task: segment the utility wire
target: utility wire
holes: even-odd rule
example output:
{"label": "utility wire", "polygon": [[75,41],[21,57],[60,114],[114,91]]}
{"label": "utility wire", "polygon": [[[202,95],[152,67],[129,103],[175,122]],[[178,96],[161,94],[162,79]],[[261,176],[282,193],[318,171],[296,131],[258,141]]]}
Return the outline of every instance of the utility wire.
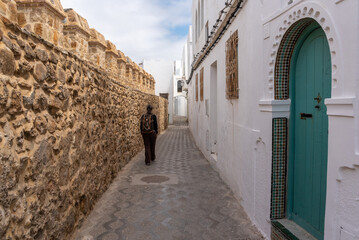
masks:
{"label": "utility wire", "polygon": [[[219,16],[215,22],[210,33],[206,42],[201,51],[196,54],[191,65],[192,69],[188,80],[187,79],[187,84],[189,84],[193,76],[194,72],[197,68],[195,65],[200,55],[201,56],[204,52],[205,54],[203,58],[202,58],[200,63],[198,65],[203,62],[203,61],[209,54],[214,48],[222,37],[233,21],[236,16],[237,16],[239,11],[242,7],[242,2],[243,4],[244,0],[239,0],[239,3],[235,6],[233,6],[233,2],[236,0],[226,0],[225,5],[223,9],[219,11]],[[230,9],[234,9],[232,8],[236,8],[234,12],[231,15],[223,29],[221,31],[217,39],[213,39],[218,30],[218,29],[220,25],[223,21]],[[212,41],[214,41],[214,43],[211,47],[211,48],[206,51],[206,50],[211,42]]]}

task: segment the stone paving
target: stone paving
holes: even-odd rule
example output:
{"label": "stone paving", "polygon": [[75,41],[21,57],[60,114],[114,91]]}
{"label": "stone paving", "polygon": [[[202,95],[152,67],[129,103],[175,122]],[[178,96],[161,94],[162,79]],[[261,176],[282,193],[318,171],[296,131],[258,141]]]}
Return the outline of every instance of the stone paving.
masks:
{"label": "stone paving", "polygon": [[222,181],[217,172],[212,169],[193,141],[187,126],[171,126],[164,134],[159,137],[157,144],[157,160],[149,166],[144,165],[144,152],[136,156],[120,173],[108,190],[96,205],[93,211],[78,231],[74,234],[73,239],[78,240],[107,240],[111,239],[118,240],[226,240],[264,239],[252,225],[244,211],[226,184]]}

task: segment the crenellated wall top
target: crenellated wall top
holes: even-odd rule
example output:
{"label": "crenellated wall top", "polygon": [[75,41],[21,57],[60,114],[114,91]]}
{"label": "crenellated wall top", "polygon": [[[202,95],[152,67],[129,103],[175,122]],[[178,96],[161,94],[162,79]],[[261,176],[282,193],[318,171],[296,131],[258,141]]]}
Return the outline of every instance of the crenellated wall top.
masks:
{"label": "crenellated wall top", "polygon": [[[56,48],[79,58],[93,64],[97,68],[101,70],[106,69],[107,74],[120,83],[127,84],[140,90],[140,91],[153,94],[154,84],[154,78],[144,70],[121,51],[117,49],[115,44],[105,38],[105,36],[93,28],[90,28],[88,21],[80,15],[72,8],[64,9],[60,0],[0,0],[0,16],[2,21],[8,25],[12,25],[22,29],[36,38],[42,41],[47,42],[47,46]],[[34,44],[33,48],[37,47]]]}
{"label": "crenellated wall top", "polygon": [[67,16],[67,20],[65,26],[64,24],[64,28],[65,30],[72,29],[77,29],[81,31],[81,32],[89,37],[90,37],[90,28],[88,23],[86,19],[79,15],[75,10],[71,9],[65,9],[65,12]]}
{"label": "crenellated wall top", "polygon": [[90,39],[89,44],[92,45],[99,45],[105,49],[107,49],[107,44],[104,36],[95,29],[93,28],[91,28],[90,31]]}
{"label": "crenellated wall top", "polygon": [[115,55],[117,57],[119,57],[117,47],[116,49],[115,43],[114,45],[111,41],[107,40],[106,43],[107,41],[107,46],[106,53],[109,53]]}
{"label": "crenellated wall top", "polygon": [[133,63],[130,57],[127,56],[126,59],[127,61],[126,66],[130,68],[133,68]]}
{"label": "crenellated wall top", "polygon": [[118,50],[118,54],[119,56],[118,60],[124,62],[128,61],[127,60],[125,55],[122,51]]}
{"label": "crenellated wall top", "polygon": [[59,17],[63,19],[67,18],[66,17],[66,15],[61,3],[60,0],[15,0],[18,6],[23,7],[35,7],[44,6],[46,7]]}

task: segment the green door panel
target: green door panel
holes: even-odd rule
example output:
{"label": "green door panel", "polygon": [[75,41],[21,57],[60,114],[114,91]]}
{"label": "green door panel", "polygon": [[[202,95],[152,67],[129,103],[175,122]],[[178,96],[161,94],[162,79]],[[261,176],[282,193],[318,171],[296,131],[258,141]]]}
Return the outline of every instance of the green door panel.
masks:
{"label": "green door panel", "polygon": [[327,112],[324,100],[331,97],[331,60],[329,46],[324,32],[321,28],[317,28],[309,33],[301,42],[298,46],[292,62],[291,77],[291,92],[292,106],[290,122],[291,127],[290,134],[290,147],[288,212],[288,217],[304,228],[314,236],[319,239],[323,239],[325,214],[326,192],[328,142],[328,119]]}

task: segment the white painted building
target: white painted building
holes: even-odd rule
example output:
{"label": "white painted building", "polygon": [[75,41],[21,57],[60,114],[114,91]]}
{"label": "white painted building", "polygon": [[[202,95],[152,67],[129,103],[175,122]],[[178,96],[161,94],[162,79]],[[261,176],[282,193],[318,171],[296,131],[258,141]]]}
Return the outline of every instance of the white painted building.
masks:
{"label": "white painted building", "polygon": [[308,233],[318,239],[333,240],[359,240],[359,234],[359,69],[359,0],[253,0],[249,1],[235,0],[193,0],[193,50],[195,57],[192,72],[188,78],[189,126],[197,145],[229,185],[253,222],[267,239],[284,239],[282,235],[289,232],[300,237]]}
{"label": "white painted building", "polygon": [[174,112],[174,116],[187,117],[187,87],[184,75],[183,68],[183,61],[178,60],[180,61],[175,61],[175,65],[173,77],[173,90],[172,88],[173,94]]}
{"label": "white painted building", "polygon": [[183,74],[187,80],[189,78],[191,71],[191,67],[193,60],[193,43],[192,26],[190,26],[187,38],[187,40],[183,49],[182,58],[182,70]]}
{"label": "white painted building", "polygon": [[173,83],[174,65],[174,61],[162,60],[157,60],[144,60],[140,65],[143,69],[149,73],[155,78],[156,82],[155,90],[155,94],[159,96],[165,97],[169,102],[168,110],[169,114],[169,124],[173,124],[173,114],[174,110],[173,105]]}

